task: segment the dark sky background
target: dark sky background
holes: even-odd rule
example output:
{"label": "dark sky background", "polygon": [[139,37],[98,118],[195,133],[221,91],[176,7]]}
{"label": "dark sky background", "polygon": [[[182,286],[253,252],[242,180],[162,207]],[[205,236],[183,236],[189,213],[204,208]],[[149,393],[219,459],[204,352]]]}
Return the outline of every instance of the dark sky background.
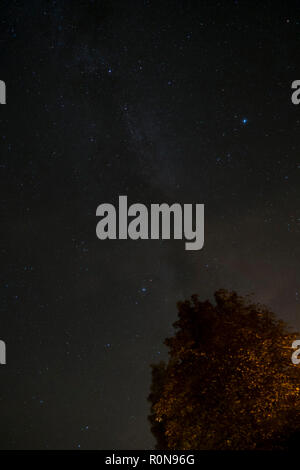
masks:
{"label": "dark sky background", "polygon": [[[152,449],[155,444],[147,421],[151,363],[167,357],[162,340],[172,334],[172,324],[176,319],[176,301],[197,293],[204,299],[220,288],[234,289],[243,294],[253,292],[255,299],[270,306],[282,318],[300,329],[300,107],[291,103],[291,82],[299,78],[300,2],[272,1],[107,1],[7,1],[1,1],[1,76],[7,87],[7,105],[0,107],[1,205],[1,337],[7,344],[7,366],[0,366],[0,447],[6,449],[114,449]],[[120,195],[128,195],[129,203],[205,203],[205,247],[202,251],[186,252],[183,241],[101,241],[96,238],[96,207],[103,202],[117,203]]]}

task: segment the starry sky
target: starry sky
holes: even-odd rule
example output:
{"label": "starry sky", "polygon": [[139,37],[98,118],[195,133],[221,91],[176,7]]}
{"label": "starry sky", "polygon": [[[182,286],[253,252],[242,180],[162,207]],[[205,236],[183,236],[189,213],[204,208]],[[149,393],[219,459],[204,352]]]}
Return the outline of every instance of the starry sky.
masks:
{"label": "starry sky", "polygon": [[[168,357],[162,341],[172,334],[172,324],[176,319],[176,302],[195,293],[207,299],[219,288],[235,289],[241,294],[252,293],[255,299],[266,304],[293,326],[300,329],[300,107],[291,104],[291,82],[299,78],[300,2],[187,0],[81,1],[5,0],[1,1],[1,79],[7,83],[7,104],[0,107],[1,208],[2,212],[0,337],[7,345],[7,365],[0,368],[0,449],[150,449],[155,446],[147,419],[149,408],[147,401],[151,377],[150,364]],[[200,251],[185,251],[183,241],[123,240],[99,241],[96,236],[96,207],[105,201],[117,205],[119,195],[127,195],[130,203],[205,203],[205,248]]]}

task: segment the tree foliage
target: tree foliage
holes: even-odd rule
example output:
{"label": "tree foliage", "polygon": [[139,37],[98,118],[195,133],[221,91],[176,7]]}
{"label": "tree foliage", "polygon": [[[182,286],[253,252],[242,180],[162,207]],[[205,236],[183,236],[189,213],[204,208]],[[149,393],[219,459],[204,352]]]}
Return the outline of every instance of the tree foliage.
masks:
{"label": "tree foliage", "polygon": [[285,439],[300,428],[300,368],[291,363],[292,343],[297,336],[295,332],[290,332],[286,325],[264,306],[252,303],[249,299],[224,290],[220,290],[215,293],[215,305],[209,301],[200,302],[197,296],[192,296],[191,300],[178,303],[179,319],[174,323],[175,333],[173,337],[166,339],[165,343],[169,349],[169,359],[167,364],[162,363],[152,366],[152,387],[150,396],[151,410],[150,420],[153,432],[157,440],[157,448],[162,449],[190,450],[205,449],[258,449],[283,448]]}

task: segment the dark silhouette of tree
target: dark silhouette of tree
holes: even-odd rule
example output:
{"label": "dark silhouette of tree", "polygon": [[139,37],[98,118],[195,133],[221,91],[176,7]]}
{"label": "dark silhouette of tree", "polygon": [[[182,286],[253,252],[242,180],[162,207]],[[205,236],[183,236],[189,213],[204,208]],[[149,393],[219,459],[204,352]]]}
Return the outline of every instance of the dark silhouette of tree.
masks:
{"label": "dark silhouette of tree", "polygon": [[200,302],[197,296],[192,296],[191,300],[178,303],[179,319],[174,323],[175,333],[173,337],[166,339],[165,343],[169,349],[169,359],[167,364],[162,363],[152,366],[152,384],[150,396],[151,410],[150,420],[158,449],[194,450],[201,449],[276,449],[285,448],[295,437],[300,425],[300,367],[291,363],[292,343],[297,337],[296,332],[290,332],[286,325],[264,306],[252,303],[248,297],[242,297],[233,292],[220,290],[215,293],[215,305],[209,301]]}

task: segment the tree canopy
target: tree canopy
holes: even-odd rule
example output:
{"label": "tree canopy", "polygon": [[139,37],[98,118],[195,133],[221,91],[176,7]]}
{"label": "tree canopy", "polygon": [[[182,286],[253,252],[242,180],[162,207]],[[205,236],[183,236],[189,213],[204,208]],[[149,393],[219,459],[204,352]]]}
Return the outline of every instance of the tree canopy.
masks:
{"label": "tree canopy", "polygon": [[158,449],[194,450],[201,449],[263,449],[284,448],[286,441],[300,429],[300,367],[291,363],[292,343],[299,335],[292,331],[265,306],[251,302],[250,298],[240,296],[233,292],[220,290],[215,293],[215,304],[207,300],[201,302],[196,294],[189,300],[177,303],[179,318],[174,324],[175,332],[174,336],[165,340],[169,353],[169,361],[152,366],[152,384],[150,397],[151,409],[150,420]]}

